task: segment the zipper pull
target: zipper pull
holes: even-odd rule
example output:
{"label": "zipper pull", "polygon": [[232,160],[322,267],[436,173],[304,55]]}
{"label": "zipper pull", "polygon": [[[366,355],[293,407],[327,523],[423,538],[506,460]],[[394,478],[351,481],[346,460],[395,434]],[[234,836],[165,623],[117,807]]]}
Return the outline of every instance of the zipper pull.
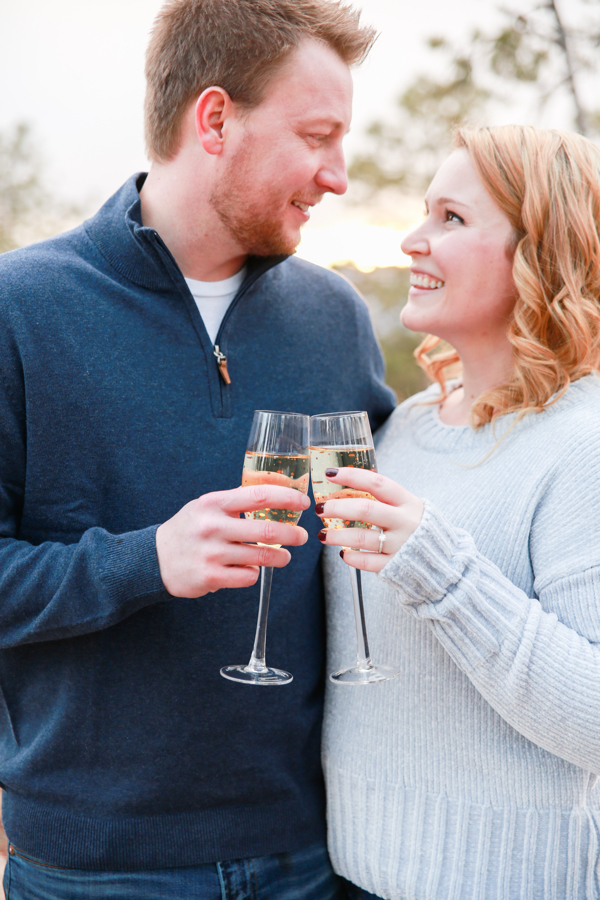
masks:
{"label": "zipper pull", "polygon": [[227,367],[227,358],[220,350],[219,346],[215,344],[214,349],[214,356],[216,357],[219,371],[224,381],[227,385],[231,384],[231,379]]}

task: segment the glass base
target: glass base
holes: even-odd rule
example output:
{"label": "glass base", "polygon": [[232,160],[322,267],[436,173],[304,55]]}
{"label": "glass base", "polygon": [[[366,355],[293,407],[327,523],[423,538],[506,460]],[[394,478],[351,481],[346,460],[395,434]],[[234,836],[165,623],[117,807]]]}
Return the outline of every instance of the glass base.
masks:
{"label": "glass base", "polygon": [[395,677],[400,674],[401,668],[396,666],[382,665],[364,665],[345,669],[329,675],[331,681],[337,684],[352,685],[358,685],[375,683],[385,681]]}
{"label": "glass base", "polygon": [[292,675],[286,671],[268,667],[262,668],[258,671],[246,665],[233,665],[221,668],[220,673],[224,678],[234,681],[248,684],[261,685],[282,685],[290,683],[293,679]]}

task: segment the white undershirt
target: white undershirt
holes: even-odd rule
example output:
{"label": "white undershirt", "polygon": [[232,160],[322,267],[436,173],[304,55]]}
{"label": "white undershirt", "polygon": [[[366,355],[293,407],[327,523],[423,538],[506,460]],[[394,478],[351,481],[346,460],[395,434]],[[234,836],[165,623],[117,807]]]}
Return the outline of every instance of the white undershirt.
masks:
{"label": "white undershirt", "polygon": [[240,287],[245,277],[247,267],[243,267],[240,271],[230,278],[219,281],[208,282],[185,278],[187,284],[193,296],[212,343],[214,344],[223,318],[230,304]]}

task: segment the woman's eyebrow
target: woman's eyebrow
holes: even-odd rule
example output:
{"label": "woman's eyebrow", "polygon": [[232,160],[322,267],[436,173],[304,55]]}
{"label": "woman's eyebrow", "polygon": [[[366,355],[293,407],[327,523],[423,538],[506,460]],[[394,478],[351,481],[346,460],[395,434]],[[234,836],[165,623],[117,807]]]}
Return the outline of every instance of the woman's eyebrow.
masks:
{"label": "woman's eyebrow", "polygon": [[466,207],[470,204],[448,197],[441,197],[434,201],[438,204],[447,204],[456,205]]}

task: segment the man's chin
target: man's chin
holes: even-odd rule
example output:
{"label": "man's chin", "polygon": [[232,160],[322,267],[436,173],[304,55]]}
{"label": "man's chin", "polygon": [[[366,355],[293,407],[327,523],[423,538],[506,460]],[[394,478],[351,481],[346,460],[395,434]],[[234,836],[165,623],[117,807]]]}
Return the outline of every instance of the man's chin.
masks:
{"label": "man's chin", "polygon": [[294,236],[288,236],[279,234],[252,241],[248,249],[248,253],[253,256],[264,257],[284,255],[292,255],[296,252],[301,239],[300,233]]}
{"label": "man's chin", "polygon": [[222,204],[214,207],[222,221],[226,226],[242,252],[252,256],[264,257],[284,255],[294,254],[301,240],[301,232],[299,227],[288,227],[275,215],[271,218],[255,215],[232,215],[228,205]]}

